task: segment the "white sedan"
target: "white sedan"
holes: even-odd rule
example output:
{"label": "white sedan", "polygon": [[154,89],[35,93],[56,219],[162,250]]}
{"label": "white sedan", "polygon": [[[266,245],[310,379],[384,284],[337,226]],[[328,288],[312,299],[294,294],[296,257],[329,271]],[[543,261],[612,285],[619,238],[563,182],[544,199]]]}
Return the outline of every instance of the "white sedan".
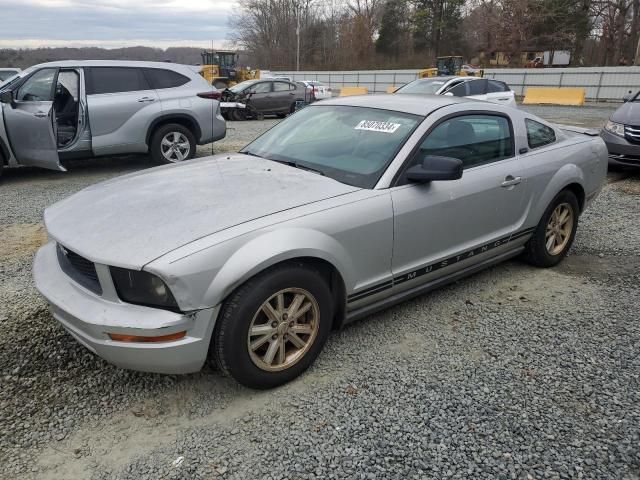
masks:
{"label": "white sedan", "polygon": [[464,97],[470,97],[475,99],[488,101],[513,107],[517,107],[514,93],[507,84],[501,81],[483,78],[464,76],[455,77],[449,76],[433,77],[416,80],[399,88],[395,93],[406,94],[431,94]]}
{"label": "white sedan", "polygon": [[299,82],[303,84],[307,87],[307,91],[317,100],[321,100],[332,97],[332,91],[331,87],[321,82],[313,80],[305,80]]}

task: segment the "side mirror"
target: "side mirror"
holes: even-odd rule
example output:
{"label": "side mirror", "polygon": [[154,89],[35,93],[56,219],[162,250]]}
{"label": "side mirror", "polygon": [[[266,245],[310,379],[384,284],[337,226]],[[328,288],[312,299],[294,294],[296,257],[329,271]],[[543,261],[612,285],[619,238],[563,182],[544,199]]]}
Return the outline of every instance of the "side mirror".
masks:
{"label": "side mirror", "polygon": [[13,93],[13,91],[9,90],[7,90],[0,93],[0,103],[7,104],[13,104],[14,100]]}
{"label": "side mirror", "polygon": [[463,164],[461,160],[456,158],[440,156],[434,156],[428,155],[423,158],[422,164],[413,166],[407,170],[406,177],[409,181],[417,183],[424,183],[432,181],[454,180],[461,179],[463,172]]}

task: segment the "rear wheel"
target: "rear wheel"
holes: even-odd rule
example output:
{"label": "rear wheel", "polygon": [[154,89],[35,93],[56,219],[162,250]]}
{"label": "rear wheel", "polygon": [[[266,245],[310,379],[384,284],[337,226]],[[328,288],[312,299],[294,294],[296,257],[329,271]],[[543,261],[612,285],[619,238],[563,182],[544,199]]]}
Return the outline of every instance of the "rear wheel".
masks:
{"label": "rear wheel", "polygon": [[574,240],[578,223],[579,211],[579,205],[575,194],[565,189],[557,195],[547,208],[531,238],[526,244],[524,258],[533,265],[540,267],[549,267],[557,265],[566,255]]}
{"label": "rear wheel", "polygon": [[315,268],[299,263],[289,263],[271,269],[248,281],[229,297],[223,305],[210,348],[210,356],[215,360],[222,371],[240,383],[251,388],[264,389],[281,385],[295,378],[310,366],[322,350],[330,331],[332,315],[331,293],[321,274]]}
{"label": "rear wheel", "polygon": [[196,150],[196,144],[195,137],[191,131],[185,126],[178,124],[167,124],[158,128],[152,137],[150,148],[151,155],[154,161],[161,164],[178,163],[193,158]]}

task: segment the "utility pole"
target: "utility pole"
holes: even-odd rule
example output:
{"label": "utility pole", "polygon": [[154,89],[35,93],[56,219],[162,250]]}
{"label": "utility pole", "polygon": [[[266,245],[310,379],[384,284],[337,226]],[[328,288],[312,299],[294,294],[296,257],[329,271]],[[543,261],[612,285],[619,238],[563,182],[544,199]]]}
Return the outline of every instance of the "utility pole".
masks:
{"label": "utility pole", "polygon": [[297,42],[296,53],[296,71],[300,71],[300,5],[299,1],[294,2],[296,14],[296,38]]}

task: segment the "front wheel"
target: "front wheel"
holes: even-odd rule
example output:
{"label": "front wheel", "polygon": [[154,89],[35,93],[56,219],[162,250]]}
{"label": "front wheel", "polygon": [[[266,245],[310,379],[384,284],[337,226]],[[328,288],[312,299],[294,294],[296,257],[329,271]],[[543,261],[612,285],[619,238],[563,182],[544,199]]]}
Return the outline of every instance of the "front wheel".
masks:
{"label": "front wheel", "polygon": [[224,302],[210,347],[210,357],[215,360],[222,371],[247,387],[259,389],[272,388],[294,379],[308,368],[320,353],[328,337],[332,321],[332,306],[330,290],[320,273],[314,268],[301,263],[291,263],[272,268],[245,283]]}
{"label": "front wheel", "polygon": [[545,268],[554,266],[561,262],[566,255],[574,240],[577,228],[580,209],[576,196],[572,191],[564,190],[557,195],[547,208],[533,234],[525,247],[524,259],[532,265]]}
{"label": "front wheel", "polygon": [[196,151],[196,143],[194,135],[189,129],[182,125],[176,124],[169,124],[161,126],[152,136],[150,150],[152,158],[156,163],[164,164],[177,163],[193,158]]}

